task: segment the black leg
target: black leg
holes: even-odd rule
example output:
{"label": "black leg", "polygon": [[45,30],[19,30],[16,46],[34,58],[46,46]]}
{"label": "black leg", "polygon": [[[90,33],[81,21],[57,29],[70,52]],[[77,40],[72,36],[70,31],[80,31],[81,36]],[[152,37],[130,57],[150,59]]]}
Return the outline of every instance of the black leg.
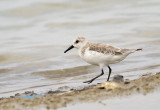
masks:
{"label": "black leg", "polygon": [[107,80],[108,82],[110,77],[110,76],[112,69],[111,70],[110,66],[108,66],[109,70],[109,74]]}
{"label": "black leg", "polygon": [[87,83],[90,84],[91,83],[96,79],[104,74],[104,72],[102,68],[102,73],[94,78],[88,81],[83,82],[83,83]]}

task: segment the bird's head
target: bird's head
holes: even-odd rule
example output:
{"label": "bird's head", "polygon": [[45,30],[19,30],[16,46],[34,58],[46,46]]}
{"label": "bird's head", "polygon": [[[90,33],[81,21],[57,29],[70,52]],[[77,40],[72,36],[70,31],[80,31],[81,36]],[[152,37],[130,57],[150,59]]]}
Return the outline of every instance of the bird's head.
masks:
{"label": "bird's head", "polygon": [[73,48],[77,48],[78,49],[85,45],[87,41],[84,37],[77,37],[74,41],[73,39],[73,44],[65,51],[63,52],[65,53]]}

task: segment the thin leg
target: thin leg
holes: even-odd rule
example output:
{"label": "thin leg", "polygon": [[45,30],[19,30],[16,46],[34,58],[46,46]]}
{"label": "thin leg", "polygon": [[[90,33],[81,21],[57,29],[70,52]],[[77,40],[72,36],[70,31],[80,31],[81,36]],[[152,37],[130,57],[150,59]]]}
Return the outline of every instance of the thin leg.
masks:
{"label": "thin leg", "polygon": [[87,83],[90,84],[91,83],[96,79],[104,74],[104,72],[102,68],[102,73],[94,78],[88,81],[83,82],[83,83]]}
{"label": "thin leg", "polygon": [[112,69],[111,70],[110,66],[108,66],[109,70],[109,74],[107,80],[108,82],[110,77],[110,76]]}

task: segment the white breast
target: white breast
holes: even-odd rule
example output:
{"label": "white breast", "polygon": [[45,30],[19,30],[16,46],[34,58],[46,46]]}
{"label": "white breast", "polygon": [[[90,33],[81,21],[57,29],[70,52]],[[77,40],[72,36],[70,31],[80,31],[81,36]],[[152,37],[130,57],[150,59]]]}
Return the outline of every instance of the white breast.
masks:
{"label": "white breast", "polygon": [[119,62],[125,58],[127,56],[125,55],[119,55],[105,54],[90,50],[89,49],[88,47],[83,55],[80,49],[79,52],[79,54],[82,59],[91,64],[96,65],[104,65],[108,66],[110,64],[118,63]]}

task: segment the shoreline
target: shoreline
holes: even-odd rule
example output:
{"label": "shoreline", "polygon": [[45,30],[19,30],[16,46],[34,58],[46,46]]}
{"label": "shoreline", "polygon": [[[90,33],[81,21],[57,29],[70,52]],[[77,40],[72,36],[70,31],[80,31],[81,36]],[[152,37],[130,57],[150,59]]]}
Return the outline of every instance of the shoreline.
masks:
{"label": "shoreline", "polygon": [[32,108],[30,109],[37,108],[37,107],[40,108],[43,106],[43,108],[48,109],[57,109],[62,107],[66,107],[68,105],[73,103],[88,102],[92,102],[110,99],[119,96],[129,96],[135,94],[141,94],[145,95],[152,92],[156,90],[160,87],[160,72],[154,75],[150,76],[150,74],[143,75],[141,78],[133,80],[129,80],[122,82],[105,82],[100,84],[84,87],[83,89],[77,90],[74,89],[69,91],[49,91],[48,94],[41,96],[33,92],[25,92],[30,96],[37,96],[35,97],[25,98],[21,97],[20,98],[21,94],[15,94],[15,96],[12,96],[8,98],[0,98],[0,109],[5,110],[12,109],[25,109]]}

